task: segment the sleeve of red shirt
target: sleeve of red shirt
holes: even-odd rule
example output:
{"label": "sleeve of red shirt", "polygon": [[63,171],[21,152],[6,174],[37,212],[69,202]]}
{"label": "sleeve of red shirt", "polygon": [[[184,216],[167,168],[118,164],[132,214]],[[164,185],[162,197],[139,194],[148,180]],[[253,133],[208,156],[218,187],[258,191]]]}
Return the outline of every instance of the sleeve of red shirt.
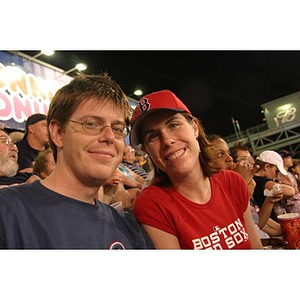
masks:
{"label": "sleeve of red shirt", "polygon": [[173,202],[170,196],[165,188],[161,188],[154,186],[150,186],[142,191],[136,199],[134,204],[133,213],[139,222],[159,229],[176,236],[176,228],[175,224],[178,224],[177,217],[177,212],[174,208]]}

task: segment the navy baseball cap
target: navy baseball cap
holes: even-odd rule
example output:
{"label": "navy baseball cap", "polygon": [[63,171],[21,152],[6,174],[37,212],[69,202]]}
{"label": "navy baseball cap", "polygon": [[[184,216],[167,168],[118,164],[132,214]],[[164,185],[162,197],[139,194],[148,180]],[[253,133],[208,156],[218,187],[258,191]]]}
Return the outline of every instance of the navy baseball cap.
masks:
{"label": "navy baseball cap", "polygon": [[38,113],[36,114],[34,114],[28,117],[28,119],[26,121],[26,129],[23,139],[26,138],[28,131],[29,124],[30,125],[32,125],[40,121],[45,120],[46,120],[46,115]]}

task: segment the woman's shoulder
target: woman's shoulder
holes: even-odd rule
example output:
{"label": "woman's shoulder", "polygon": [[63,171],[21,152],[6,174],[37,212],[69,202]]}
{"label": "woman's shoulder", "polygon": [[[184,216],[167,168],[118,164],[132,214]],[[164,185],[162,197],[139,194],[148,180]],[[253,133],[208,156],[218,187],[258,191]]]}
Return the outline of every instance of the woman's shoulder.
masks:
{"label": "woman's shoulder", "polygon": [[152,195],[161,196],[170,195],[170,193],[172,189],[167,187],[162,187],[152,184],[147,187],[144,188],[138,196],[139,197],[143,197],[147,196],[147,197]]}
{"label": "woman's shoulder", "polygon": [[136,203],[134,204],[142,204],[146,202],[147,204],[154,203],[159,203],[159,205],[163,205],[172,201],[173,196],[172,198],[173,191],[172,193],[172,188],[164,187],[160,187],[153,184],[143,189],[140,193],[136,198],[134,202]]}

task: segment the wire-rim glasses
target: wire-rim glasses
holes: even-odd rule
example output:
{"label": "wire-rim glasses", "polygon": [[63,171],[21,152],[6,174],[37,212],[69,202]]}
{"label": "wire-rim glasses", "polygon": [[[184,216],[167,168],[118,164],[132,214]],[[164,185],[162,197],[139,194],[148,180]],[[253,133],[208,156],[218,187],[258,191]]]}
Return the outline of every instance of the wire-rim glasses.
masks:
{"label": "wire-rim glasses", "polygon": [[69,121],[74,123],[81,124],[84,131],[89,134],[96,135],[100,133],[104,130],[105,127],[110,127],[116,139],[122,139],[126,137],[130,132],[130,131],[129,127],[125,124],[121,123],[110,125],[104,125],[91,118],[88,118],[83,121],[72,120],[70,119]]}
{"label": "wire-rim glasses", "polygon": [[0,143],[4,144],[9,147],[13,147],[16,145],[11,141],[13,140],[9,137],[0,137]]}

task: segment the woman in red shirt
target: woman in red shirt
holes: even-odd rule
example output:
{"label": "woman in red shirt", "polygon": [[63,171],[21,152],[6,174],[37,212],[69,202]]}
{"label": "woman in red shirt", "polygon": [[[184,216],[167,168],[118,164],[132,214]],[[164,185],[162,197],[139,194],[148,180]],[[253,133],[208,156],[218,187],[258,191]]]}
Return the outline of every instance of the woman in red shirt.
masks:
{"label": "woman in red shirt", "polygon": [[206,138],[203,128],[199,120],[192,116],[188,108],[170,90],[163,90],[143,97],[135,109],[131,120],[132,130],[130,137],[131,144],[135,146],[141,144],[142,150],[149,155],[155,166],[155,175],[154,182],[142,191],[135,201],[133,211],[137,218],[147,231],[157,249],[263,249],[253,223],[250,210],[248,190],[243,178],[235,172],[222,170],[218,172],[213,166],[213,155],[210,144]]}

